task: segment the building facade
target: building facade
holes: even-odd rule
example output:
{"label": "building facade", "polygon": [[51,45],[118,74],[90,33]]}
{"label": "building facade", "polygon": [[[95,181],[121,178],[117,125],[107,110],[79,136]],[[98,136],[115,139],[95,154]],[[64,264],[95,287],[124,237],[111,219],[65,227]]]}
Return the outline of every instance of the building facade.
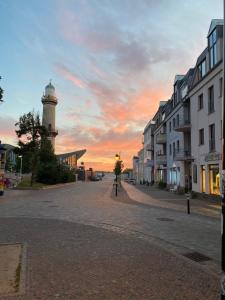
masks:
{"label": "building facade", "polygon": [[191,105],[191,113],[192,119],[191,136],[192,154],[194,158],[192,166],[192,187],[193,191],[209,194],[220,195],[220,188],[222,165],[222,106],[223,102],[222,95],[222,85],[223,67],[222,63],[223,47],[223,20],[212,20],[207,39],[208,43],[206,48],[197,59],[193,81],[192,88],[189,94]]}
{"label": "building facade", "polygon": [[[223,97],[222,93],[223,85],[223,20],[212,20],[208,33],[207,40],[207,46],[197,59],[195,67],[190,69],[185,75],[176,75],[174,81],[172,97],[167,101],[161,101],[158,109],[151,121],[149,121],[144,130],[144,148],[140,151],[138,156],[139,162],[139,181],[142,177],[148,182],[152,180],[154,174],[154,182],[164,182],[169,187],[175,187],[185,191],[193,191],[206,194],[219,195],[221,191],[222,151],[222,113]],[[150,124],[153,120],[154,126]]]}
{"label": "building facade", "polygon": [[58,102],[58,100],[55,93],[55,89],[51,82],[45,87],[45,92],[42,98],[43,109],[42,120],[42,125],[47,129],[48,133],[48,138],[51,142],[53,149],[55,149],[55,138],[58,134],[58,131],[56,130],[55,123],[55,108]]}

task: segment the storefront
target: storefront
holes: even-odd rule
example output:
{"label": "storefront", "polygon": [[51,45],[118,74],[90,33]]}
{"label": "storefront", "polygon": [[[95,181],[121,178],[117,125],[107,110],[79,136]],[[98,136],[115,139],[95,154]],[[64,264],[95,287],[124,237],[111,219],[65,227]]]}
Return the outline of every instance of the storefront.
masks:
{"label": "storefront", "polygon": [[210,164],[208,165],[209,179],[209,190],[210,194],[220,195],[220,177],[219,168],[219,164]]}
{"label": "storefront", "polygon": [[205,165],[201,165],[201,192],[204,193],[205,193],[206,189],[206,184],[205,175],[206,177],[205,172]]}
{"label": "storefront", "polygon": [[179,187],[180,183],[180,168],[178,167],[172,167],[174,168],[170,168],[169,179],[170,184],[173,185],[178,185]]}

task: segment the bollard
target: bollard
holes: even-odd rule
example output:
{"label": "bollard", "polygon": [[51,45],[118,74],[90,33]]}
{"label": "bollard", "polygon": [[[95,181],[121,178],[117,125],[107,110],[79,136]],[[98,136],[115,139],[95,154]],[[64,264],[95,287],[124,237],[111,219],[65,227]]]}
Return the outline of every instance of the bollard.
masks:
{"label": "bollard", "polygon": [[186,194],[187,202],[187,214],[190,214],[190,194],[188,193]]}

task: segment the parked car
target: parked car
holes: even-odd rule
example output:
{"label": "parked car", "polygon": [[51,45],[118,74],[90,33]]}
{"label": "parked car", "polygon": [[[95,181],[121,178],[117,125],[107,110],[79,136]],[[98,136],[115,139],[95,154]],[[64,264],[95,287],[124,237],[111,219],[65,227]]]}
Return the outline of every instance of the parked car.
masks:
{"label": "parked car", "polygon": [[98,176],[94,175],[95,176],[90,177],[90,181],[99,181],[100,180]]}

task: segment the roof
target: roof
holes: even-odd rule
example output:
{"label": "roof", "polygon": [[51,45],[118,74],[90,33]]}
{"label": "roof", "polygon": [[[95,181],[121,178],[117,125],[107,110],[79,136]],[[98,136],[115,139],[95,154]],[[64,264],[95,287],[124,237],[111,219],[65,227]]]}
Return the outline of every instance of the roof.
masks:
{"label": "roof", "polygon": [[15,146],[8,144],[1,144],[7,151],[10,150],[14,150],[15,148]]}
{"label": "roof", "polygon": [[82,157],[86,152],[86,149],[82,149],[84,150],[80,150],[72,152],[60,154],[57,155],[58,158],[63,159],[73,156],[76,156],[76,159],[78,159]]}
{"label": "roof", "polygon": [[223,19],[212,19],[208,33],[207,37],[210,35],[215,28],[215,27],[219,25],[223,25],[224,23]]}
{"label": "roof", "polygon": [[184,77],[184,75],[175,75],[174,84],[175,85],[178,80],[182,80]]}

